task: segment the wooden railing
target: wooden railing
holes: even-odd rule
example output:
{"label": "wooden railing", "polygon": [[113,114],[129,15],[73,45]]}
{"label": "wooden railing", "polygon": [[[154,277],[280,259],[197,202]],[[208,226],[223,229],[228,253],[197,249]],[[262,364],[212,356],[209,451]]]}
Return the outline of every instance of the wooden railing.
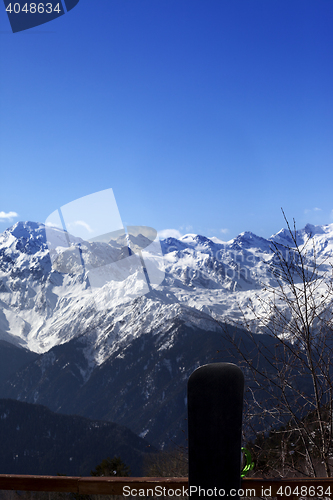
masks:
{"label": "wooden railing", "polygon": [[[8,475],[0,475],[0,490],[36,491],[59,492],[70,492],[84,494],[95,494],[122,495],[126,492],[137,490],[136,496],[140,497],[139,490],[147,496],[154,496],[155,487],[164,488],[165,495],[158,496],[187,496],[179,492],[188,489],[188,478],[130,477],[82,477],[48,476]],[[271,497],[295,499],[301,497],[328,497],[333,496],[333,478],[301,478],[279,479],[246,478],[241,481],[241,488],[244,493],[239,495],[246,497]],[[177,491],[178,493],[170,494]]]}

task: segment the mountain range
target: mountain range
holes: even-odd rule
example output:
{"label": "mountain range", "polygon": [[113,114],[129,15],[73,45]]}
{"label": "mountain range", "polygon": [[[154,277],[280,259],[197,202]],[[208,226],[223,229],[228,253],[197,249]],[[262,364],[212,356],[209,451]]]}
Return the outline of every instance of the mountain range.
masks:
{"label": "mountain range", "polygon": [[[194,234],[161,240],[163,259],[156,259],[154,263],[165,276],[159,286],[150,287],[148,294],[140,294],[140,278],[135,270],[121,276],[111,284],[113,298],[103,307],[98,307],[102,291],[90,288],[87,273],[78,271],[70,251],[59,258],[56,266],[52,265],[44,224],[31,222],[19,222],[0,235],[0,357],[3,349],[12,349],[13,364],[0,373],[0,397],[44,405],[58,413],[75,414],[94,419],[110,421],[126,426],[158,448],[166,448],[175,444],[186,444],[187,423],[186,388],[187,379],[193,370],[202,364],[219,361],[238,361],[227,349],[223,325],[229,325],[240,318],[240,307],[245,309],[249,299],[259,313],[261,305],[258,297],[265,297],[267,285],[276,286],[273,244],[283,253],[293,246],[288,230],[283,229],[267,240],[247,231],[227,242]],[[298,244],[303,245],[309,237],[315,243],[317,260],[328,259],[323,266],[324,271],[328,269],[333,250],[333,224],[324,226],[307,226],[296,234]],[[78,243],[91,261],[102,267],[106,252],[124,259],[125,241],[116,239],[108,242]],[[144,235],[138,235],[136,240],[130,237],[127,245],[135,252],[142,244]],[[259,342],[272,342],[268,336],[256,332]],[[235,329],[233,334],[242,336],[242,329]]]}

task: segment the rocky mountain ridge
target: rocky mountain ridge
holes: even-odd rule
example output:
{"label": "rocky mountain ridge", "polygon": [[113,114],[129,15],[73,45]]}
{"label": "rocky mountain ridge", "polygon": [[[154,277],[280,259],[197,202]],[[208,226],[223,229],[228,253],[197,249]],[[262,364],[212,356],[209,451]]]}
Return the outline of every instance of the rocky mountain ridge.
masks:
{"label": "rocky mountain ridge", "polygon": [[[179,239],[169,238],[161,241],[163,260],[156,263],[166,273],[162,283],[147,293],[136,293],[136,288],[141,286],[139,277],[134,273],[121,280],[113,282],[114,292],[112,301],[102,310],[96,310],[98,293],[93,293],[86,275],[73,272],[60,272],[52,267],[43,224],[28,222],[19,222],[0,235],[0,338],[38,353],[46,352],[55,345],[61,344],[83,334],[90,336],[95,354],[89,360],[90,364],[100,365],[117,342],[124,344],[147,330],[163,329],[168,322],[181,317],[197,326],[215,329],[209,318],[213,315],[223,321],[238,318],[238,304],[243,305],[250,299],[255,302],[256,295],[267,283],[274,286],[275,280],[270,267],[275,264],[271,244],[276,243],[283,253],[286,245],[290,245],[290,234],[283,229],[267,240],[247,231],[227,242],[198,235],[188,234]],[[303,244],[311,232],[317,248],[317,257],[323,259],[333,255],[333,224],[325,226],[308,226],[297,233],[298,243]],[[116,252],[124,251],[124,242],[113,242],[111,249]],[[94,259],[98,251],[104,243],[94,243]]]}
{"label": "rocky mountain ridge", "polygon": [[[129,427],[158,447],[168,447],[172,443],[184,444],[186,432],[186,382],[192,371],[199,365],[216,361],[238,361],[230,356],[223,340],[223,326],[238,319],[239,307],[245,307],[249,300],[259,308],[258,295],[265,296],[264,285],[275,285],[273,244],[282,252],[290,252],[290,234],[284,229],[267,240],[246,231],[228,242],[193,234],[162,240],[163,261],[154,262],[166,273],[163,282],[142,295],[135,294],[135,288],[140,281],[136,271],[113,283],[114,299],[104,310],[96,307],[99,290],[92,292],[86,275],[71,268],[69,272],[61,272],[52,266],[45,236],[45,225],[34,223],[18,223],[0,236],[0,333],[2,339],[19,347],[27,347],[40,355],[7,376],[0,388],[0,396],[45,405],[54,411],[113,421]],[[313,234],[318,259],[331,258],[333,247],[333,226],[308,226],[296,234],[300,246]],[[113,240],[108,243],[93,242],[94,255],[90,255],[91,247],[80,239],[79,243],[93,260],[110,251],[115,255],[126,255],[125,240]],[[132,242],[137,250],[145,243],[139,234]],[[259,335],[262,341],[270,342],[269,338]]]}

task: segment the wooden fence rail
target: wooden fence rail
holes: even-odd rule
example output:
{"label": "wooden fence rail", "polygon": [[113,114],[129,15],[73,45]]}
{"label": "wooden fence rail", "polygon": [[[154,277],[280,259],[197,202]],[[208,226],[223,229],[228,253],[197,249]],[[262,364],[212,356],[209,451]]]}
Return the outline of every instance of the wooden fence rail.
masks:
{"label": "wooden fence rail", "polygon": [[[36,491],[57,492],[70,492],[84,494],[95,494],[122,495],[126,492],[125,496],[130,496],[130,492],[136,492],[133,496],[155,496],[157,486],[164,494],[159,496],[187,496],[182,493],[188,489],[188,478],[128,477],[82,477],[48,476],[8,475],[0,475],[0,490]],[[242,480],[241,487],[244,493],[239,495],[245,497],[271,497],[295,499],[302,497],[313,497],[320,498],[333,496],[333,478],[302,478],[280,479],[247,478]]]}

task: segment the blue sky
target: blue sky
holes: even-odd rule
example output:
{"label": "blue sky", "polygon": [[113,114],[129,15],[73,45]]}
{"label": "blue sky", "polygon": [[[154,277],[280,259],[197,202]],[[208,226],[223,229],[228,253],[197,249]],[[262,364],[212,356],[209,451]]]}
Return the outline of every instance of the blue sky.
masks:
{"label": "blue sky", "polygon": [[124,225],[151,225],[159,231],[173,229],[175,234],[198,233],[227,240],[247,229],[267,238],[285,225],[280,208],[302,228],[306,223],[325,224],[333,222],[333,1],[329,0],[81,0],[74,9],[54,21],[27,31],[12,34],[4,5],[0,3],[0,232],[19,220],[44,221],[54,210],[76,199],[112,187]]}

